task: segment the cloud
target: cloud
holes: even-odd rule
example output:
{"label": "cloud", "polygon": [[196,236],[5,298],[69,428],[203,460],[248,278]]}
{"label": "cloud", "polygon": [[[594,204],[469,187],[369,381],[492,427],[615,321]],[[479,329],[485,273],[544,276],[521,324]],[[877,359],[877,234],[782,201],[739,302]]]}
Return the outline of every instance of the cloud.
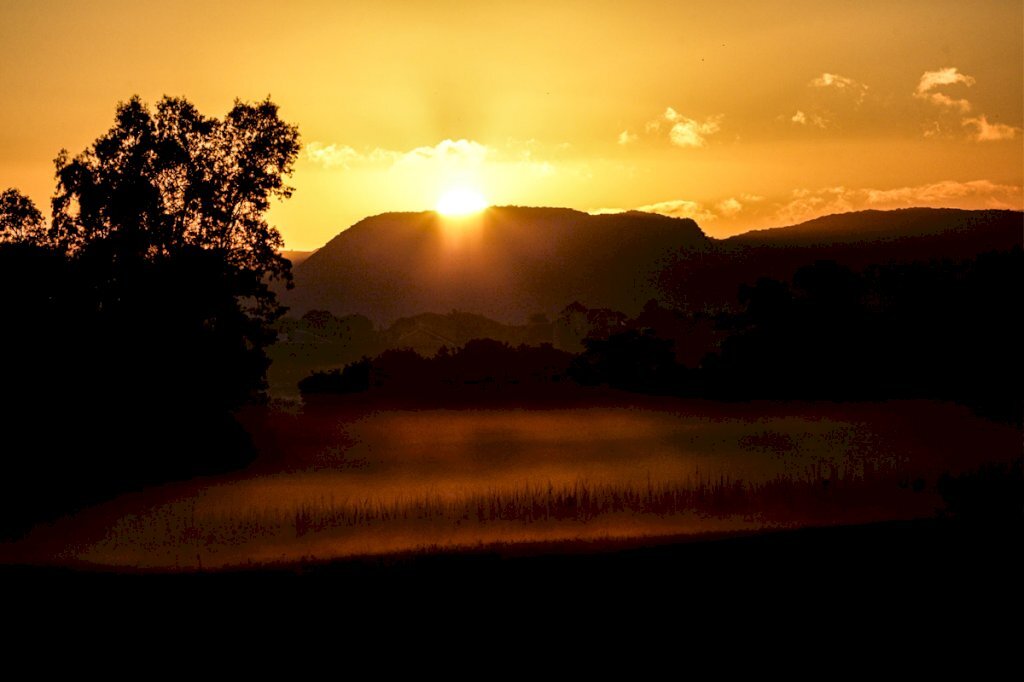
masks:
{"label": "cloud", "polygon": [[686,200],[672,200],[638,207],[636,210],[664,215],[672,217],[691,218],[699,222],[709,222],[714,220],[718,217],[698,202]]}
{"label": "cloud", "polygon": [[707,145],[707,137],[720,131],[721,115],[708,117],[703,123],[680,115],[669,106],[664,115],[665,119],[673,124],[669,133],[670,140],[674,145],[682,147],[702,147]]}
{"label": "cloud", "polygon": [[342,167],[347,169],[350,163],[362,159],[362,155],[350,146],[333,144],[327,145],[320,142],[312,142],[304,148],[305,157],[310,161],[326,168]]}
{"label": "cloud", "polygon": [[999,184],[985,179],[965,182],[945,181],[924,185],[886,190],[867,189],[860,192],[866,196],[867,203],[874,207],[882,205],[889,207],[910,206],[950,206],[952,202],[970,200],[978,207],[1020,209],[1024,200],[1024,190],[1019,186]]}
{"label": "cloud", "polygon": [[775,204],[769,218],[770,225],[796,224],[824,215],[870,209],[889,209],[915,207],[997,208],[1019,210],[1024,209],[1024,187],[1000,184],[985,179],[963,182],[951,180],[921,185],[889,189],[833,187],[794,190],[789,199]]}
{"label": "cloud", "polygon": [[924,96],[927,100],[938,106],[953,109],[958,109],[961,113],[966,113],[970,111],[972,106],[968,99],[955,99],[943,93],[933,92]]}
{"label": "cloud", "polygon": [[[395,165],[408,163],[413,164],[425,161],[434,161],[479,164],[492,152],[487,146],[474,141],[463,139],[456,140],[446,139],[433,146],[421,146],[399,155],[395,159]],[[395,152],[386,152],[391,155]]]}
{"label": "cloud", "polygon": [[628,130],[624,130],[619,134],[618,139],[618,145],[626,145],[637,140],[637,134],[632,133]]}
{"label": "cloud", "polygon": [[944,93],[935,91],[936,88],[949,85],[960,84],[970,87],[976,82],[974,78],[968,75],[960,73],[956,67],[950,67],[932,71],[927,71],[923,73],[914,92],[915,97],[928,101],[942,108],[957,109],[963,113],[971,111],[971,103],[966,99],[956,99]]}
{"label": "cloud", "polygon": [[504,177],[507,173],[525,183],[529,179],[543,179],[560,174],[581,172],[580,166],[567,165],[559,160],[567,148],[565,145],[542,145],[534,140],[507,140],[500,146],[489,146],[473,140],[460,140],[445,139],[433,145],[426,145],[406,150],[379,148],[359,150],[347,145],[312,142],[305,146],[303,153],[305,159],[328,170],[355,173],[387,173],[389,178],[388,182],[403,183],[411,180],[420,186],[424,179],[440,182],[464,182],[471,178]]}
{"label": "cloud", "polygon": [[[712,203],[689,200],[672,200],[636,207],[634,210],[682,218],[692,218],[702,226],[714,224],[712,233],[722,237],[751,229],[798,224],[825,215],[872,209],[881,210],[915,207],[982,209],[986,208],[1024,210],[1024,190],[1021,186],[1001,184],[985,179],[964,182],[950,180],[927,184],[886,189],[839,186],[795,189],[787,195],[770,199],[757,195],[744,193]],[[619,213],[628,209],[599,209],[590,213]]]}
{"label": "cloud", "polygon": [[858,104],[863,102],[869,88],[866,84],[860,82],[848,77],[831,73],[825,72],[808,82],[810,87],[832,89],[837,91],[852,94],[856,99]]}
{"label": "cloud", "polygon": [[790,119],[790,121],[796,124],[805,126],[809,124],[819,128],[824,129],[827,127],[827,120],[823,117],[815,113],[807,114],[801,110],[798,110]]}
{"label": "cloud", "polygon": [[610,208],[605,208],[590,210],[590,214],[594,215],[622,213],[631,210],[658,214],[678,218],[690,218],[701,224],[715,220],[719,217],[700,203],[687,200],[671,200],[637,207],[632,209]]}
{"label": "cloud", "polygon": [[974,132],[970,139],[977,141],[996,141],[1014,139],[1020,129],[1009,125],[998,123],[990,123],[985,115],[983,114],[975,118],[965,118],[962,122],[962,126],[974,128]]}
{"label": "cloud", "polygon": [[960,83],[971,86],[976,82],[974,78],[968,75],[960,73],[956,67],[950,67],[934,71],[930,71],[926,72],[922,75],[916,90],[916,94],[922,95],[927,93],[939,86]]}
{"label": "cloud", "polygon": [[[1000,123],[989,122],[985,113],[974,117],[965,117],[972,109],[971,103],[965,98],[957,99],[942,92],[937,92],[935,88],[960,84],[970,88],[977,81],[974,77],[962,73],[955,67],[948,67],[933,71],[927,71],[923,73],[913,94],[917,98],[927,101],[943,109],[956,110],[963,116],[960,121],[961,127],[969,129],[968,139],[979,142],[1000,141],[1014,139],[1021,130],[1017,127]],[[930,121],[923,130],[924,137],[939,137],[944,131],[948,136],[950,128],[938,121]]]}
{"label": "cloud", "polygon": [[724,217],[732,217],[739,213],[743,208],[743,204],[735,198],[731,197],[720,202],[716,206],[719,214]]}
{"label": "cloud", "polygon": [[446,139],[432,146],[422,146],[406,151],[392,150],[381,148],[359,151],[348,145],[328,144],[317,141],[309,143],[303,151],[307,160],[327,168],[343,168],[348,169],[355,165],[384,165],[394,167],[427,163],[478,165],[495,152],[494,150],[478,142],[463,139],[457,140]]}
{"label": "cloud", "polygon": [[825,72],[811,81],[810,84],[813,87],[834,87],[838,89],[843,89],[852,87],[856,84],[853,79],[836,74]]}
{"label": "cloud", "polygon": [[[664,113],[657,119],[645,123],[645,133],[650,134],[659,134],[662,130],[664,124],[670,124],[668,136],[672,144],[685,148],[698,148],[706,146],[708,137],[719,132],[721,128],[722,115],[710,116],[702,122],[684,116],[671,107],[667,107]],[[619,143],[624,145],[623,136],[629,132],[625,131],[619,138]],[[635,139],[634,135],[629,141]]]}

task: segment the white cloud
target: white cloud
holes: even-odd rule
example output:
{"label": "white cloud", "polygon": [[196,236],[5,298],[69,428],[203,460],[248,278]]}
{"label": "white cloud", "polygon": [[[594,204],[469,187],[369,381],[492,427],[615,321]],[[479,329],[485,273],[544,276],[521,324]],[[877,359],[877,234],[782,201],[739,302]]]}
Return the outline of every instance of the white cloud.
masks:
{"label": "white cloud", "polygon": [[683,200],[673,200],[637,207],[639,211],[664,215],[672,217],[687,218],[693,219],[699,223],[709,222],[715,220],[717,216],[698,202]]}
{"label": "white cloud", "polygon": [[724,217],[733,217],[743,209],[743,204],[735,198],[731,197],[720,202],[716,206],[719,214]]}
{"label": "white cloud", "polygon": [[971,103],[966,99],[956,99],[944,93],[935,91],[936,88],[949,85],[962,84],[968,87],[974,85],[975,79],[968,75],[960,73],[956,67],[950,67],[932,71],[928,71],[922,74],[914,93],[915,97],[928,101],[942,108],[956,109],[964,113],[971,111]]}
{"label": "white cloud", "polygon": [[[645,133],[650,134],[657,134],[661,132],[663,123],[670,124],[668,136],[671,143],[677,146],[687,148],[697,148],[706,146],[708,137],[720,131],[722,115],[710,116],[702,122],[684,116],[671,107],[667,107],[664,113],[657,119],[645,123]],[[622,134],[620,135],[619,142],[624,145]]]}
{"label": "white cloud", "polygon": [[618,139],[618,145],[626,145],[637,140],[637,134],[632,133],[628,130],[624,130],[619,134]]}
{"label": "white cloud", "polygon": [[[446,139],[433,146],[421,146],[398,156],[395,160],[396,165],[429,161],[464,163],[475,165],[481,163],[492,152],[487,146],[474,141],[462,139],[456,140]],[[391,155],[395,152],[386,152]]]}
{"label": "white cloud", "polygon": [[357,164],[385,165],[395,167],[428,163],[471,165],[479,165],[489,156],[493,154],[494,150],[478,142],[463,139],[457,140],[446,139],[433,146],[422,146],[406,151],[391,150],[382,148],[360,151],[346,145],[328,144],[316,141],[309,143],[304,150],[306,158],[310,161],[326,168],[348,168]]}
{"label": "white cloud", "polygon": [[[713,204],[690,200],[672,200],[637,207],[633,210],[683,218],[692,218],[702,226],[715,224],[714,233],[725,235],[759,227],[777,227],[796,224],[826,215],[871,209],[882,210],[917,207],[980,209],[987,208],[1024,210],[1024,190],[1021,186],[1001,184],[985,179],[964,182],[951,180],[927,184],[886,189],[839,186],[795,189],[787,195],[769,200],[762,196],[744,193],[721,200]],[[599,209],[590,213],[620,213],[627,209]]]}
{"label": "white cloud", "polygon": [[790,119],[790,121],[796,124],[805,126],[810,125],[823,129],[827,127],[828,122],[825,118],[815,113],[807,114],[803,110],[798,110]]}
{"label": "white cloud", "polygon": [[811,81],[810,85],[814,87],[834,87],[841,89],[852,87],[856,83],[853,79],[836,74],[825,72]]}
{"label": "white cloud", "polygon": [[939,86],[960,83],[971,86],[976,82],[974,78],[968,75],[960,73],[956,67],[949,67],[947,68],[925,72],[921,77],[915,92],[919,95],[925,94]]}
{"label": "white cloud", "polygon": [[920,207],[998,208],[1020,210],[1024,207],[1024,187],[1000,184],[984,179],[965,182],[948,181],[889,189],[833,187],[794,190],[789,200],[776,203],[769,219],[769,224],[776,226],[800,223],[824,215],[870,209],[887,209]]}
{"label": "white cloud", "polygon": [[707,137],[720,131],[722,115],[708,117],[704,122],[699,123],[691,119],[684,119],[676,123],[671,130],[670,136],[674,144],[681,146],[705,146]]}
{"label": "white cloud", "polygon": [[[914,97],[927,101],[943,109],[956,110],[963,116],[960,121],[961,127],[969,129],[968,139],[980,142],[998,141],[1014,139],[1022,129],[1006,124],[989,122],[985,113],[974,117],[965,117],[972,109],[971,103],[965,98],[957,99],[945,93],[936,91],[936,88],[955,85],[972,86],[977,82],[974,77],[962,73],[955,67],[948,67],[933,71],[928,71],[923,73],[914,92]],[[949,128],[938,121],[931,121],[925,127],[923,133],[925,137],[936,137],[944,133],[948,134]]]}
{"label": "white cloud", "polygon": [[670,138],[673,144],[682,147],[702,147],[706,145],[707,137],[720,131],[720,117],[712,117],[707,119],[703,123],[690,119],[683,119],[675,123],[670,130]]}
{"label": "white cloud", "polygon": [[362,159],[362,155],[350,146],[333,144],[327,145],[320,142],[312,142],[305,146],[304,152],[307,159],[312,162],[327,168],[341,167],[348,168],[350,163]]}
{"label": "white cloud", "polygon": [[996,141],[1014,139],[1020,129],[1009,125],[998,123],[990,123],[985,115],[983,114],[975,118],[965,118],[962,122],[963,126],[974,128],[974,132],[970,139],[977,141]]}
{"label": "white cloud", "polygon": [[966,98],[956,99],[951,97],[943,93],[933,92],[923,96],[929,101],[938,106],[951,109],[958,109],[961,113],[966,113],[970,111],[972,107],[971,103]]}
{"label": "white cloud", "polygon": [[848,77],[837,74],[825,72],[810,81],[809,86],[817,88],[827,88],[853,95],[856,99],[858,104],[863,102],[869,88],[866,84],[860,82]]}
{"label": "white cloud", "polygon": [[860,191],[866,196],[866,201],[874,207],[881,205],[892,207],[903,206],[948,206],[953,202],[964,200],[976,200],[981,205],[997,208],[1021,208],[1022,198],[1022,187],[999,184],[983,179],[965,182],[945,181],[924,185],[886,190],[869,189]]}
{"label": "white cloud", "polygon": [[615,214],[633,210],[649,213],[653,213],[678,218],[690,218],[701,224],[716,220],[718,216],[700,203],[686,200],[671,200],[637,207],[632,209],[612,208],[601,208],[588,211],[591,215]]}
{"label": "white cloud", "polygon": [[411,173],[427,176],[432,174],[447,177],[459,177],[491,171],[499,167],[516,168],[518,173],[526,173],[538,177],[548,177],[566,169],[557,159],[569,146],[564,144],[543,147],[535,141],[508,140],[502,147],[492,147],[475,141],[446,139],[434,145],[422,146],[405,151],[380,148],[358,150],[346,145],[311,142],[304,149],[304,158],[327,169],[385,171],[391,173]]}

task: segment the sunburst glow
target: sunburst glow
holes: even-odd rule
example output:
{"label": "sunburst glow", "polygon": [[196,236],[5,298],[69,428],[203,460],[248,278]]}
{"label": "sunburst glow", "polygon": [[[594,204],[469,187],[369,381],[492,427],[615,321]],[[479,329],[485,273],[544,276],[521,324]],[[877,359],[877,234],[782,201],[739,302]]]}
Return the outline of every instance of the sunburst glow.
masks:
{"label": "sunburst glow", "polygon": [[466,187],[458,187],[447,190],[437,201],[436,208],[437,212],[447,216],[462,216],[476,213],[487,207],[487,201],[479,191]]}

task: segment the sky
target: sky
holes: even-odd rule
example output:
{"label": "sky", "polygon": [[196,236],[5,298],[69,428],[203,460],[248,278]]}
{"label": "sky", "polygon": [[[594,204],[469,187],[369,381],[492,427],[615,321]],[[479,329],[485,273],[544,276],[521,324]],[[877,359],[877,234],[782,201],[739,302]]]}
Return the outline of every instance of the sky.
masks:
{"label": "sky", "polygon": [[459,187],[478,192],[493,205],[564,206],[592,212],[637,209],[694,218],[709,235],[718,237],[844,211],[922,206],[1024,209],[1024,2],[962,0],[731,2],[633,0],[479,2],[438,0],[192,2],[0,0],[0,188],[17,187],[46,211],[54,188],[53,161],[62,147],[77,155],[111,127],[117,103],[138,95],[153,105],[164,95],[184,96],[208,116],[224,116],[236,98],[252,102],[270,96],[285,121],[299,126],[303,147],[290,182],[296,193],[270,210],[269,218],[292,249],[314,249],[366,216],[392,211],[431,210],[445,192]]}

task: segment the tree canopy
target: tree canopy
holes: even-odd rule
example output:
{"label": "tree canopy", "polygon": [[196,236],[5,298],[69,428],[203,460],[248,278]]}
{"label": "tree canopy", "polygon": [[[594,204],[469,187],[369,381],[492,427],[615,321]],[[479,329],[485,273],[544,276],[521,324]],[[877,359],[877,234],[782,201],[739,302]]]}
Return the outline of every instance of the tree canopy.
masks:
{"label": "tree canopy", "polygon": [[291,285],[290,262],[279,254],[284,240],[264,216],[272,200],[291,197],[292,189],[285,183],[300,150],[298,128],[281,120],[274,102],[236,103],[224,118],[205,117],[186,99],[165,97],[151,110],[137,97],[118,105],[112,127],[79,155],[58,154],[51,222],[27,198],[11,188],[0,196],[0,305],[14,324],[0,341],[0,357],[7,381],[0,426],[9,439],[4,506],[24,514],[55,512],[132,486],[237,466],[246,447],[230,411],[264,395],[269,360],[264,349],[276,339],[272,325],[283,312],[271,284]]}
{"label": "tree canopy", "polygon": [[0,243],[44,243],[47,239],[45,222],[42,215],[31,200],[12,187],[0,193]]}
{"label": "tree canopy", "polygon": [[[298,128],[279,119],[277,106],[268,99],[254,104],[237,102],[223,119],[205,117],[186,99],[164,97],[152,112],[137,96],[117,107],[114,125],[83,152],[72,158],[63,150],[55,161],[57,186],[53,201],[53,221],[46,236],[49,244],[82,261],[102,285],[96,289],[95,305],[134,329],[157,314],[164,318],[179,343],[170,353],[184,351],[200,337],[225,332],[244,337],[236,342],[259,356],[263,347],[274,339],[269,326],[282,312],[269,285],[276,279],[291,285],[290,263],[279,253],[284,240],[263,217],[273,198],[290,198],[293,189],[284,183],[300,151]],[[266,363],[259,357],[247,371],[250,377],[237,376],[231,381],[243,389],[231,398],[236,402],[260,390]],[[233,366],[228,358],[222,358],[224,370]],[[186,341],[180,334],[195,331]]]}

